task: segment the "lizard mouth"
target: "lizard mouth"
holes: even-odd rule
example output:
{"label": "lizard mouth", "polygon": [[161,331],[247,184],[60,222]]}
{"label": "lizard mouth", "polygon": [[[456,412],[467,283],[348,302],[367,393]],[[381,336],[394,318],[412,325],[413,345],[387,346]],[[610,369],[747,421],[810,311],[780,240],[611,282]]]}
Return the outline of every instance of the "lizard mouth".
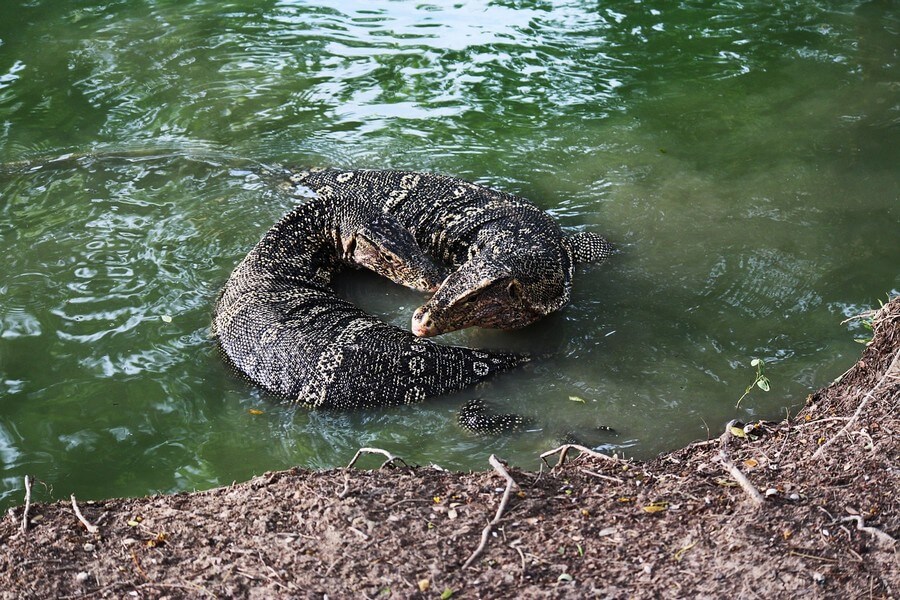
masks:
{"label": "lizard mouth", "polygon": [[415,312],[412,318],[411,327],[412,333],[418,337],[433,337],[441,333],[436,326],[429,311],[423,307],[419,307]]}

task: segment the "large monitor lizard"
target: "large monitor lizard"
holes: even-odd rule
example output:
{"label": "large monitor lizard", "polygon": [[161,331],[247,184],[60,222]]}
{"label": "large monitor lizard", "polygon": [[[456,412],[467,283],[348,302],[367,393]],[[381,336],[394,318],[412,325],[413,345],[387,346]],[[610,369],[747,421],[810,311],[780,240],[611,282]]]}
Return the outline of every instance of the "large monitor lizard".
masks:
{"label": "large monitor lizard", "polygon": [[[522,327],[568,303],[575,262],[605,259],[612,247],[596,233],[566,237],[551,217],[524,199],[448,176],[398,171],[313,169],[292,174],[291,185],[310,189],[316,197],[290,211],[263,238],[232,273],[217,304],[212,329],[232,365],[256,384],[275,394],[312,407],[355,408],[410,403],[466,388],[528,360],[526,356],[436,344],[420,338],[474,325],[505,328]],[[331,286],[333,276],[344,266],[368,268],[410,288],[437,292],[414,314],[412,334],[386,323],[337,296]]]}

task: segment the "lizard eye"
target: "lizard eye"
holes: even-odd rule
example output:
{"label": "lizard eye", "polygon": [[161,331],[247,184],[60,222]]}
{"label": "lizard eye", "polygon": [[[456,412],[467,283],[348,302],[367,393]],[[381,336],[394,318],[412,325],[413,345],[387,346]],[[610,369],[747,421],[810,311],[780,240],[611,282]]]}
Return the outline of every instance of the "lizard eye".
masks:
{"label": "lizard eye", "polygon": [[478,294],[472,294],[467,297],[461,302],[462,305],[467,306],[472,305],[476,300],[478,296]]}

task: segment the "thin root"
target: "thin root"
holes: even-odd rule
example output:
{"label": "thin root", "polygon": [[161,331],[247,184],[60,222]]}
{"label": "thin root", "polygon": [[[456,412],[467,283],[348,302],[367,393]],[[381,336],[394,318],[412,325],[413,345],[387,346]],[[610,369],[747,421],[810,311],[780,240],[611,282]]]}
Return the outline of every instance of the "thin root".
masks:
{"label": "thin root", "polygon": [[87,521],[81,512],[76,502],[75,494],[71,494],[71,503],[75,514],[78,519],[85,527],[89,533],[95,534],[99,532],[99,528]]}
{"label": "thin root", "polygon": [[489,462],[494,468],[507,482],[499,507],[494,517],[483,530],[480,543],[462,566],[463,570],[467,568],[483,553],[492,529],[499,521],[502,517],[510,498],[513,489],[518,487],[514,479],[510,476],[508,472],[493,453],[489,458]]}
{"label": "thin root", "polygon": [[725,427],[725,431],[720,438],[720,446],[718,455],[716,458],[723,466],[758,508],[764,504],[764,498],[756,488],[728,457],[727,448],[728,441],[732,436],[730,429],[735,421],[731,420]]}
{"label": "thin root", "polygon": [[831,444],[846,433],[858,418],[869,401],[873,399],[875,391],[883,385],[883,383],[889,379],[897,376],[897,371],[900,370],[900,350],[898,350],[893,359],[878,382],[864,396],[856,410],[845,425],[833,436],[820,446],[812,456],[811,459],[818,459]]}
{"label": "thin root", "polygon": [[24,534],[27,530],[28,524],[28,514],[30,509],[32,486],[32,478],[28,475],[24,475],[25,495],[25,505],[23,515],[22,517],[21,530]]}
{"label": "thin root", "polygon": [[[551,468],[553,468],[561,466],[565,461],[568,452],[573,449],[577,450],[583,454],[612,461],[619,461],[616,457],[597,452],[583,446],[574,444],[566,444],[541,454],[540,457],[544,464]],[[555,454],[559,454],[558,462],[553,467],[550,466],[546,459]]]}
{"label": "thin root", "polygon": [[358,450],[355,455],[346,468],[348,469],[353,467],[362,454],[380,454],[386,457],[387,460],[381,465],[380,470],[388,466],[394,466],[398,462],[407,467],[409,466],[402,458],[395,456],[391,453],[385,450],[377,448],[363,447]]}
{"label": "thin root", "polygon": [[862,517],[858,515],[853,515],[840,518],[841,522],[848,522],[852,521],[856,523],[856,528],[861,531],[868,533],[874,537],[878,541],[890,547],[897,545],[897,540],[888,534],[874,527],[866,526]]}

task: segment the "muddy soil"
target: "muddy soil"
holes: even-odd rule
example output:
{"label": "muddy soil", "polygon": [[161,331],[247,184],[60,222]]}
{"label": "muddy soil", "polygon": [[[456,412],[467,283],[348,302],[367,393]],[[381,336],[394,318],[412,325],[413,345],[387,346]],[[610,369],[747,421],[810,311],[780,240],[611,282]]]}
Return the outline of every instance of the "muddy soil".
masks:
{"label": "muddy soil", "polygon": [[569,450],[565,463],[555,466],[562,452],[549,456],[543,473],[487,466],[485,472],[464,474],[394,464],[378,469],[385,456],[365,456],[354,468],[323,471],[294,470],[269,473],[244,483],[198,493],[99,501],[18,506],[0,521],[0,598],[591,598],[897,598],[900,591],[900,303],[897,298],[874,316],[875,338],[860,360],[835,383],[810,396],[803,411],[783,422],[728,426],[720,436],[640,463]]}

